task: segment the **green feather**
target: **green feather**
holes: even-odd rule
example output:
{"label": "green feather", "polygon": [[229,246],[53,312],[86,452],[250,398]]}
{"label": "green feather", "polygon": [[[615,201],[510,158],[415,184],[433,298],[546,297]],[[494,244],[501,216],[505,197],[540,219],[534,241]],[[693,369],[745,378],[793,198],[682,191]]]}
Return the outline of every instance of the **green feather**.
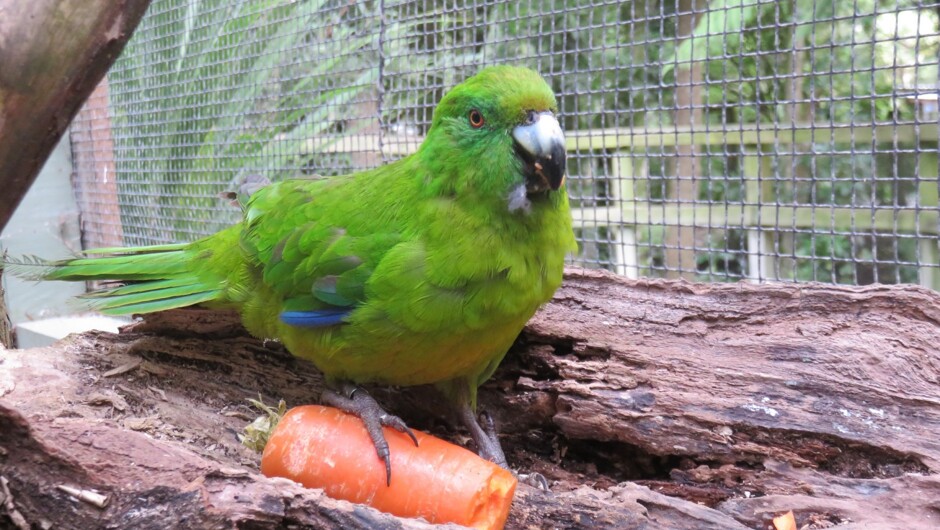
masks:
{"label": "green feather", "polygon": [[43,275],[43,279],[75,281],[88,280],[137,280],[164,279],[189,272],[185,251],[175,251],[123,255],[92,258],[83,258],[49,263],[51,269]]}
{"label": "green feather", "polygon": [[125,293],[118,294],[119,289],[103,293],[96,297],[87,299],[89,307],[97,310],[116,309],[128,306],[134,306],[146,302],[154,302],[168,300],[188,300],[190,295],[202,294],[210,292],[218,293],[218,290],[207,289],[205,285],[197,283],[193,283],[185,285],[146,290],[135,293]]}
{"label": "green feather", "polygon": [[133,283],[118,287],[90,292],[81,296],[84,298],[91,298],[112,297],[122,295],[140,293],[148,291],[153,291],[188,285],[193,281],[188,278],[180,278],[182,279],[162,280],[156,280],[139,283]]}
{"label": "green feather", "polygon": [[83,250],[82,254],[90,255],[111,254],[129,254],[150,253],[183,250],[187,248],[188,244],[184,243],[133,247],[107,247]]}
{"label": "green feather", "polygon": [[185,307],[211,301],[217,298],[221,291],[218,290],[214,291],[206,291],[186,296],[148,301],[112,308],[107,308],[101,309],[101,313],[108,315],[122,315],[140,313],[147,313]]}

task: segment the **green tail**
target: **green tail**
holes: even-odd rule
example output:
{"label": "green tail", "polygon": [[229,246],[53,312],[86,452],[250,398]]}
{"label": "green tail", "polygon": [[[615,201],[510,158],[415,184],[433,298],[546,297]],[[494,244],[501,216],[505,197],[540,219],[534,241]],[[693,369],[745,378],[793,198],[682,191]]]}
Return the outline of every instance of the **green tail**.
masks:
{"label": "green tail", "polygon": [[80,296],[82,306],[109,315],[122,315],[136,313],[146,313],[188,306],[220,299],[224,290],[224,278],[198,270],[198,263],[211,257],[211,251],[205,250],[197,243],[143,247],[100,249],[83,252],[87,256],[51,262],[34,256],[19,259],[3,258],[0,267],[19,278],[39,280],[88,281],[112,281],[120,284]]}

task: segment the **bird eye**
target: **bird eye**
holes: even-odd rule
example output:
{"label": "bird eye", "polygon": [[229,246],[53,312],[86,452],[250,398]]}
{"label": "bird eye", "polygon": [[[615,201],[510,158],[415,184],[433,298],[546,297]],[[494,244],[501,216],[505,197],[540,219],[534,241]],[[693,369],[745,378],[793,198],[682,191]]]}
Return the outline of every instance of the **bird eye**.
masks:
{"label": "bird eye", "polygon": [[469,122],[473,128],[481,128],[484,124],[484,117],[478,110],[474,109],[469,112]]}

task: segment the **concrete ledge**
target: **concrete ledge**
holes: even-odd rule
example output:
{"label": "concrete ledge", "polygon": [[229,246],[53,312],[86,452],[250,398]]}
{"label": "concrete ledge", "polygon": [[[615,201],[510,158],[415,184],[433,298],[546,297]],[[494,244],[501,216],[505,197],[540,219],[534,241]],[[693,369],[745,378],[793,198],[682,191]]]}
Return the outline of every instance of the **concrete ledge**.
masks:
{"label": "concrete ledge", "polygon": [[118,327],[130,323],[132,319],[97,315],[78,315],[74,316],[60,317],[24,322],[15,326],[17,347],[22,349],[46,346],[73,333],[78,333],[93,330],[99,330],[117,333]]}

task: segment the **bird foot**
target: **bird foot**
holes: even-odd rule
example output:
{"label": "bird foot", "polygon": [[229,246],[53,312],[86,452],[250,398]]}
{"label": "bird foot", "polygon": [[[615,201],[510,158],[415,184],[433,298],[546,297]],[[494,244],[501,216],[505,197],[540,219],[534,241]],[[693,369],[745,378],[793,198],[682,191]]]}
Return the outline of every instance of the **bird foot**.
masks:
{"label": "bird foot", "polygon": [[469,431],[477,449],[479,456],[496,464],[506,469],[509,469],[508,463],[500,444],[493,419],[488,413],[484,412],[481,414],[485,428],[478,422],[477,416],[468,404],[460,407],[459,413],[461,421]]}
{"label": "bird foot", "polygon": [[478,449],[478,454],[483,458],[489,460],[510,471],[523,483],[545,492],[551,491],[548,481],[542,474],[536,472],[524,474],[510,469],[506,458],[499,441],[494,421],[491,415],[484,410],[480,415],[483,424],[478,423],[476,415],[468,408],[461,413],[462,419],[470,432]]}
{"label": "bird foot", "polygon": [[521,483],[526,484],[541,491],[547,492],[551,492],[550,484],[549,483],[545,476],[538,472],[526,473],[528,474],[519,473],[515,473],[517,478]]}
{"label": "bird foot", "polygon": [[363,388],[350,384],[343,384],[338,392],[331,390],[324,390],[321,396],[321,402],[357,416],[362,420],[380,459],[384,461],[387,478],[387,486],[391,484],[391,469],[389,445],[382,431],[383,426],[390,427],[409,436],[417,447],[418,441],[412,430],[397,416],[387,413]]}

